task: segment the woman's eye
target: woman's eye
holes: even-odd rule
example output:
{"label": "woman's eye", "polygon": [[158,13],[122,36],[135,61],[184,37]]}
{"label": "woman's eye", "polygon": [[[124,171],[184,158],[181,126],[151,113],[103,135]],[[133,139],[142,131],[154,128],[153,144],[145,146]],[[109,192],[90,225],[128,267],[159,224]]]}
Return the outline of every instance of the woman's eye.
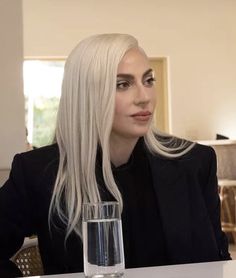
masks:
{"label": "woman's eye", "polygon": [[117,81],[117,82],[116,86],[117,90],[125,90],[129,88],[131,84],[127,81]]}
{"label": "woman's eye", "polygon": [[150,87],[154,85],[155,81],[156,81],[154,77],[150,77],[145,80],[144,81],[144,85]]}

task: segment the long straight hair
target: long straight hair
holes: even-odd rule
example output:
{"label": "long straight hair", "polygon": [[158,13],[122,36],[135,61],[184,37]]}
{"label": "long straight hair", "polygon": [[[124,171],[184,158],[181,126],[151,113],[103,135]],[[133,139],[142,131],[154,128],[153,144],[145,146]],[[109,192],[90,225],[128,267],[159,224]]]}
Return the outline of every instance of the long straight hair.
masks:
{"label": "long straight hair", "polygon": [[[125,34],[103,34],[90,37],[80,42],[77,46],[71,53],[66,61],[62,89],[62,93],[59,106],[56,129],[56,139],[59,149],[59,166],[49,211],[49,222],[53,214],[57,213],[62,222],[66,224],[67,229],[66,234],[68,237],[72,231],[81,236],[81,211],[83,202],[97,202],[101,201],[95,173],[97,149],[99,145],[102,152],[102,171],[106,188],[120,204],[122,208],[122,198],[114,179],[111,168],[109,148],[109,139],[112,127],[115,103],[117,69],[122,58],[129,49],[139,47],[136,39],[132,36]],[[158,140],[158,132],[151,128],[145,137],[145,142],[149,150],[154,153],[158,153],[167,157],[177,157],[187,152],[192,147],[184,141],[177,141],[170,136],[162,137],[166,139]],[[172,140],[172,148],[167,147]]]}

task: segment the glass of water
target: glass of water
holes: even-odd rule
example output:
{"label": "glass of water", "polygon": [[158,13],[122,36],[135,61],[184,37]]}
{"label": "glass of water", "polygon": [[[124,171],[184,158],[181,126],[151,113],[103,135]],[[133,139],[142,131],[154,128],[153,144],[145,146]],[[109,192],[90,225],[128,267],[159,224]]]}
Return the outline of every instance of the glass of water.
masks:
{"label": "glass of water", "polygon": [[122,277],[124,273],[124,257],[123,242],[121,218],[120,206],[119,206],[118,202],[102,202],[100,203],[84,203],[83,206],[82,220],[83,230],[84,272],[86,277],[100,278],[105,277]]}

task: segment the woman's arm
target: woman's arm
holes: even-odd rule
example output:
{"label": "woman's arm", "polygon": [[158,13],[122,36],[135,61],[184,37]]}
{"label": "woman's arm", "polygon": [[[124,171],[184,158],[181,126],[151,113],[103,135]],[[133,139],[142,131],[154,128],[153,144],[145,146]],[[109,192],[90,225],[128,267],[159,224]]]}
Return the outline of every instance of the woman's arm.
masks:
{"label": "woman's arm", "polygon": [[227,238],[225,234],[222,230],[221,224],[220,211],[221,208],[219,195],[218,190],[218,183],[216,173],[217,172],[216,157],[215,151],[211,148],[209,148],[211,153],[210,152],[211,157],[210,164],[209,177],[207,186],[203,189],[204,193],[205,202],[214,231],[215,237],[219,252],[219,255],[222,260],[226,260],[231,259],[230,255],[228,251],[228,242]]}
{"label": "woman's arm", "polygon": [[20,275],[20,272],[18,270],[10,260],[10,259],[22,245],[25,237],[31,234],[32,230],[30,220],[30,203],[29,196],[25,182],[24,175],[21,162],[20,155],[16,155],[14,159],[12,165],[12,169],[9,178],[6,182],[0,189],[0,277],[15,277]]}

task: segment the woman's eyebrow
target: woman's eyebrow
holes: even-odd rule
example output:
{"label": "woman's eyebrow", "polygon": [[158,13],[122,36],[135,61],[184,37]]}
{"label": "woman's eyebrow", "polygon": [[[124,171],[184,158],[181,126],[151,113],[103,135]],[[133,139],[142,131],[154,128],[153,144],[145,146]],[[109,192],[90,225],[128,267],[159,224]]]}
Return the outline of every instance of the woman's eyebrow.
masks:
{"label": "woman's eyebrow", "polygon": [[144,77],[150,74],[151,72],[153,76],[153,69],[149,68],[151,69],[148,69],[148,70],[144,72],[143,77]]}
{"label": "woman's eyebrow", "polygon": [[[120,73],[122,74],[117,74],[117,78],[123,78],[131,80],[135,79],[133,78],[135,77],[131,74],[126,74]],[[153,73],[153,69],[149,68],[151,69],[149,69],[143,73],[143,77],[147,76],[148,74]]]}
{"label": "woman's eyebrow", "polygon": [[130,74],[117,74],[117,78],[122,78],[130,80],[134,80],[134,76]]}

